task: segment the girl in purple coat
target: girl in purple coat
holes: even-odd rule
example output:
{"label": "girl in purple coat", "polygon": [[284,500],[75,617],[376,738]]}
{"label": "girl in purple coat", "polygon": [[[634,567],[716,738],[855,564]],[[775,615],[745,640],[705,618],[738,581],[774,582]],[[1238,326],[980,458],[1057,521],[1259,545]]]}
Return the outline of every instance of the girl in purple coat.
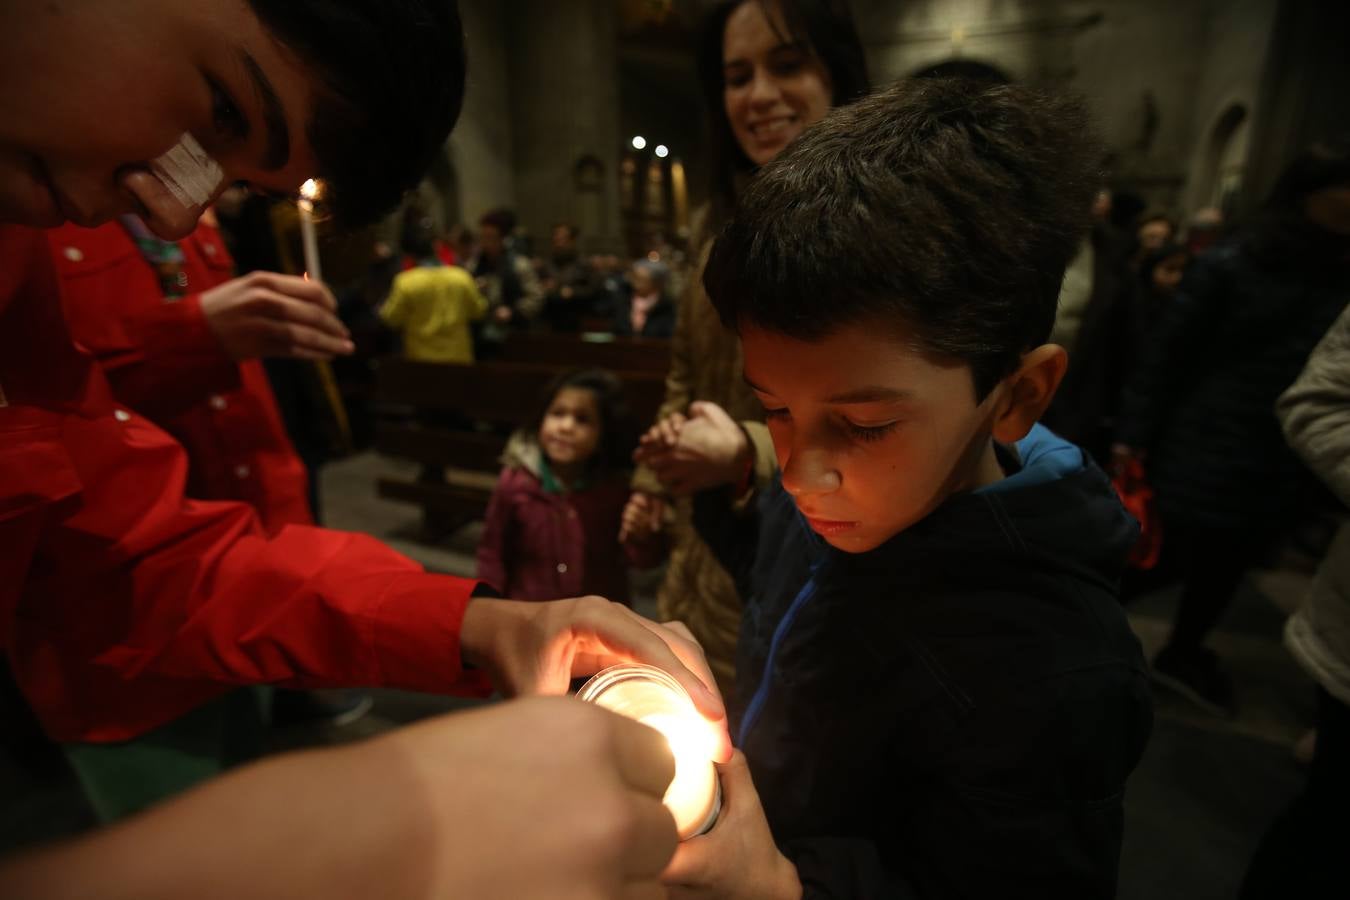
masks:
{"label": "girl in purple coat", "polygon": [[503,455],[504,466],[487,511],[485,526],[477,551],[477,577],[514,599],[539,600],[595,594],[630,606],[627,567],[647,568],[658,564],[665,549],[658,533],[659,521],[623,523],[624,510],[630,494],[628,465],[637,437],[623,397],[622,382],[609,371],[587,370],[563,375],[551,385],[532,427],[514,433]]}

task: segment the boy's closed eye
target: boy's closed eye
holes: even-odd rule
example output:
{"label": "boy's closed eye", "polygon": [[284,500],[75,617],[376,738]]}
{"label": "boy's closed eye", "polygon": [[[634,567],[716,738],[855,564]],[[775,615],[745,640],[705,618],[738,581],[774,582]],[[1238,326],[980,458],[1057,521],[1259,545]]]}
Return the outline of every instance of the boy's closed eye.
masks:
{"label": "boy's closed eye", "polygon": [[[841,429],[853,438],[865,442],[879,440],[891,434],[901,423],[901,419],[895,418],[879,421],[861,421],[845,416],[839,418],[838,423]],[[792,417],[788,407],[773,407],[761,400],[767,421],[789,422]]]}

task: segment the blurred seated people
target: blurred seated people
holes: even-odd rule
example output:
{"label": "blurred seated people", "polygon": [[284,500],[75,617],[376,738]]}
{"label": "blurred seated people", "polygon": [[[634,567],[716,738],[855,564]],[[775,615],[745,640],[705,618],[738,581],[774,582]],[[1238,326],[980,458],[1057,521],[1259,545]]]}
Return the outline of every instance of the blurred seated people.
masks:
{"label": "blurred seated people", "polygon": [[553,332],[573,333],[580,331],[583,319],[595,315],[595,307],[600,294],[599,276],[588,260],[581,258],[578,249],[579,227],[570,223],[554,224],[551,236],[551,250],[549,258],[543,262],[541,274],[542,287],[545,294],[544,318]]}
{"label": "blurred seated people", "polygon": [[669,269],[665,264],[648,260],[637,260],[630,268],[628,278],[631,288],[631,295],[623,300],[617,308],[614,320],[614,333],[621,336],[653,338],[669,338],[673,334],[676,316],[676,309],[668,294],[667,287]]}
{"label": "blurred seated people", "polygon": [[379,317],[385,324],[401,333],[404,355],[409,359],[431,362],[468,364],[475,360],[470,323],[481,320],[487,312],[488,302],[479,290],[472,276],[463,268],[444,263],[433,238],[430,219],[425,219],[405,234],[404,257],[415,260],[415,266],[396,275],[389,294],[379,311]]}
{"label": "blurred seated people", "polygon": [[1093,204],[1094,224],[1065,273],[1050,342],[1065,347],[1069,354],[1069,368],[1042,422],[1089,453],[1102,465],[1109,459],[1120,394],[1132,359],[1131,322],[1135,286],[1133,274],[1125,260],[1115,231],[1109,226],[1110,193],[1102,189]]}
{"label": "blurred seated people", "polygon": [[620,307],[626,303],[631,294],[631,287],[625,275],[625,267],[623,261],[615,254],[591,256],[590,263],[598,275],[600,292],[596,305],[597,318],[605,320],[604,331],[612,327],[610,322]]}
{"label": "blurred seated people", "polygon": [[466,268],[475,278],[478,288],[488,301],[488,317],[479,334],[480,350],[490,350],[492,345],[500,344],[511,330],[525,330],[542,314],[545,300],[543,291],[531,260],[508,246],[507,240],[514,226],[514,216],[504,210],[495,210],[484,215],[479,223],[478,252]]}
{"label": "blurred seated people", "polygon": [[1177,228],[1170,216],[1160,213],[1153,213],[1140,218],[1134,229],[1135,245],[1131,261],[1137,266],[1141,265],[1144,257],[1177,239]]}
{"label": "blurred seated people", "polygon": [[[313,525],[306,470],[289,441],[259,356],[272,355],[312,358],[350,351],[349,334],[334,314],[332,297],[319,285],[291,276],[260,272],[235,279],[232,259],[209,210],[189,237],[179,242],[163,241],[132,215],[91,230],[68,225],[47,233],[57,264],[72,336],[98,360],[119,402],[141,413],[178,440],[187,452],[186,495],[197,500],[240,500],[252,505],[268,535],[292,525]],[[153,738],[113,744],[71,743],[63,747],[96,813],[104,822],[119,819],[260,752],[267,699],[246,690],[209,702],[156,731]],[[370,707],[370,698],[353,695],[329,698],[299,694],[285,698],[290,717],[353,719]]]}
{"label": "blurred seated people", "polygon": [[1171,556],[1184,583],[1168,641],[1153,661],[1154,679],[1213,714],[1233,712],[1233,685],[1205,641],[1225,612],[1247,569],[1261,560],[1309,511],[1311,480],[1286,443],[1273,413],[1278,396],[1299,376],[1311,352],[1350,300],[1350,145],[1314,145],[1289,164],[1254,222],[1192,261],[1174,296],[1149,334],[1136,371],[1126,388],[1115,454],[1124,462],[1139,459],[1156,494],[1164,535],[1164,554]]}
{"label": "blurred seated people", "polygon": [[1214,207],[1205,207],[1196,211],[1189,222],[1184,242],[1185,249],[1193,256],[1202,253],[1215,243],[1222,235],[1224,224],[1224,217],[1222,211]]}

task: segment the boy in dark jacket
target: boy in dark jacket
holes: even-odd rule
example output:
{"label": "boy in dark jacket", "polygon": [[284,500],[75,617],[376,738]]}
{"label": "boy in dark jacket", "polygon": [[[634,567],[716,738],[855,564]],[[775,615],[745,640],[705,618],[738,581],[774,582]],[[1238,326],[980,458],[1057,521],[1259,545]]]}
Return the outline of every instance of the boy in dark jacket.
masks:
{"label": "boy in dark jacket", "polygon": [[[1022,88],[911,81],[833,112],[757,175],[707,262],[704,285],[722,317],[742,337],[745,377],[764,403],[782,475],[762,497],[746,496],[740,484],[698,495],[695,522],[748,597],[739,647],[732,733],[744,754],[723,769],[723,816],[712,832],[683,844],[665,877],[701,896],[897,898],[1102,898],[1114,896],[1122,827],[1122,790],[1152,727],[1146,667],[1114,592],[1137,527],[1118,503],[1107,480],[1082,451],[1037,424],[1066,370],[1066,351],[1047,343],[1063,272],[1088,224],[1097,154],[1080,106]],[[717,407],[702,407],[686,427],[704,427],[749,459],[748,444]]]}

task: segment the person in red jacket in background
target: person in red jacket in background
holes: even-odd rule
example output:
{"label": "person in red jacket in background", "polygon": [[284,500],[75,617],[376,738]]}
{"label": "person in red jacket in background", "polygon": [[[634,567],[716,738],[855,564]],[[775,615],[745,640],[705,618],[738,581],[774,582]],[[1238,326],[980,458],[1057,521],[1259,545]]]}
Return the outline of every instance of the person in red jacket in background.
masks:
{"label": "person in red jacket in background", "polygon": [[[464,94],[463,34],[453,2],[335,4],[311,0],[178,3],[167,0],[87,0],[78,4],[0,4],[0,294],[0,645],[18,686],[50,737],[64,741],[113,742],[144,735],[237,685],[267,683],[306,687],[372,685],[451,691],[470,665],[485,670],[504,694],[565,692],[569,678],[633,659],[668,669],[714,722],[724,713],[698,649],[688,638],[597,597],[535,603],[490,598],[474,581],[435,575],[367,536],[292,525],[270,536],[247,504],[186,499],[187,461],[180,444],[115,398],[99,366],[70,339],[45,229],[71,221],[92,227],[133,212],[162,240],[181,240],[226,183],[242,181],[287,194],[310,176],[327,179],[335,217],[370,222],[413,186],[443,146]],[[0,893],[9,896],[178,896],[206,888],[219,895],[541,896],[550,885],[594,897],[653,891],[675,845],[674,823],[658,801],[674,770],[651,734],[562,700],[517,704],[425,726],[355,749],[261,765],[97,838],[0,868]],[[292,352],[344,353],[342,341],[323,334],[303,308],[271,303],[265,331]],[[328,798],[339,785],[363,798],[354,807]],[[349,809],[362,809],[362,828],[350,828]]]}

